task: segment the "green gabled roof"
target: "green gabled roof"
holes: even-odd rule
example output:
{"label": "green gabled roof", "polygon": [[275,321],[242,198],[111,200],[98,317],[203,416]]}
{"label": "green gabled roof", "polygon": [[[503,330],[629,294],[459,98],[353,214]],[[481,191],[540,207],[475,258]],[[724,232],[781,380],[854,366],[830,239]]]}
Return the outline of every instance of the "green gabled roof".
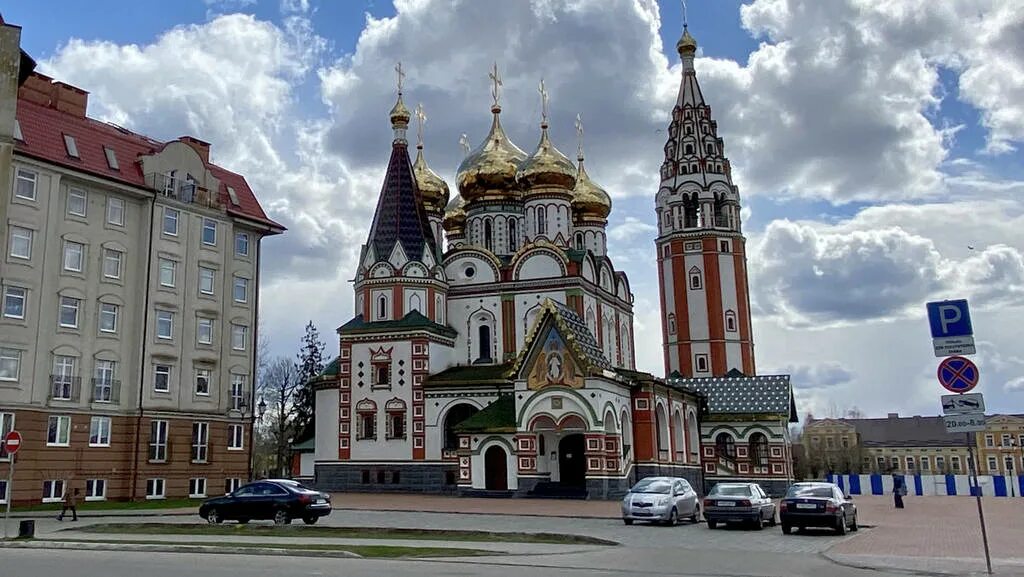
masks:
{"label": "green gabled roof", "polygon": [[340,365],[340,357],[334,359],[324,367],[324,368],[318,376],[319,377],[333,377],[339,375]]}
{"label": "green gabled roof", "polygon": [[515,400],[513,395],[502,395],[488,406],[456,426],[454,430],[460,433],[507,433],[516,431]]}
{"label": "green gabled roof", "polygon": [[565,253],[569,260],[573,262],[582,263],[586,256],[588,251],[584,250],[574,249],[569,249],[565,251]]}
{"label": "green gabled roof", "polygon": [[315,437],[313,437],[301,442],[292,444],[291,447],[292,451],[299,452],[313,452],[315,449]]}
{"label": "green gabled roof", "polygon": [[433,375],[427,376],[424,386],[468,385],[487,384],[506,384],[510,382],[508,375],[512,366],[510,362],[505,364],[455,366]]}
{"label": "green gabled roof", "polygon": [[361,314],[354,318],[337,329],[339,334],[345,335],[354,334],[367,334],[389,332],[414,329],[424,330],[453,339],[457,336],[457,332],[450,327],[436,323],[425,316],[417,310],[413,310],[399,320],[366,322]]}

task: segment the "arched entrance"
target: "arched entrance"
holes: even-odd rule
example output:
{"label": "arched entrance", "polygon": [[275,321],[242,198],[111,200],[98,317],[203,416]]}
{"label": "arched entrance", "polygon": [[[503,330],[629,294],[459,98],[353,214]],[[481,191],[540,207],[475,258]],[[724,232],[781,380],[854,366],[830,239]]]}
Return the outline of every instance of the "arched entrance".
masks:
{"label": "arched entrance", "polygon": [[504,491],[508,489],[507,473],[507,453],[501,446],[495,445],[487,449],[484,456],[485,474],[485,487],[487,490]]}
{"label": "arched entrance", "polygon": [[444,437],[444,445],[443,449],[453,451],[458,449],[458,435],[453,428],[475,414],[480,410],[476,407],[467,403],[460,403],[450,408],[445,416],[443,425]]}
{"label": "arched entrance", "polygon": [[583,434],[570,434],[561,439],[559,445],[559,462],[560,484],[564,486],[579,487],[584,487],[586,483],[586,472],[585,439]]}

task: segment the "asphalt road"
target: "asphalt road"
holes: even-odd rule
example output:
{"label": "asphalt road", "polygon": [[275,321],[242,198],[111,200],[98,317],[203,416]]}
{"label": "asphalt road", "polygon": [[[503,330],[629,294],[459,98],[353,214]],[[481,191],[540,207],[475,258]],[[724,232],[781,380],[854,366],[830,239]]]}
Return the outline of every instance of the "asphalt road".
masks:
{"label": "asphalt road", "polygon": [[839,567],[816,555],[765,553],[746,553],[660,548],[615,547],[599,553],[519,557],[481,558],[464,561],[374,560],[230,555],[195,555],[176,553],[103,552],[50,550],[6,549],[0,552],[0,564],[6,577],[33,577],[51,575],[74,575],[78,577],[181,577],[184,573],[208,577],[279,577],[283,575],[299,577],[348,577],[362,575],[408,577],[438,577],[461,576],[502,577],[514,574],[518,577],[548,576],[559,577],[653,575],[688,577],[801,577],[882,577],[896,574]]}

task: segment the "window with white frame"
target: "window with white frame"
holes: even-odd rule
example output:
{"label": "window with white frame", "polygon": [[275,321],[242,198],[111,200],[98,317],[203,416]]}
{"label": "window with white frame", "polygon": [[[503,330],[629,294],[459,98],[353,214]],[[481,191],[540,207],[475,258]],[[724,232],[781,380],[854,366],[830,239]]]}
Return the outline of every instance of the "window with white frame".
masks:
{"label": "window with white frame", "polygon": [[204,217],[202,225],[202,244],[209,246],[215,246],[217,237],[217,222],[212,219]]}
{"label": "window with white frame", "polygon": [[234,301],[238,303],[246,303],[248,299],[248,279],[242,277],[234,276],[233,297]]}
{"label": "window with white frame", "polygon": [[51,395],[54,400],[73,400],[75,396],[75,389],[77,358],[73,356],[65,355],[54,355],[53,360],[53,372],[51,376]]}
{"label": "window with white frame", "polygon": [[1011,447],[1011,434],[1001,434],[1000,445],[1003,448],[1007,448]]}
{"label": "window with white frame", "polygon": [[81,301],[77,298],[66,296],[61,296],[60,300],[59,323],[61,327],[68,328],[78,328],[79,324],[79,316]]}
{"label": "window with white frame", "polygon": [[204,317],[197,317],[197,342],[200,344],[210,345],[213,341],[213,326],[214,322],[213,319]]}
{"label": "window with white frame", "polygon": [[209,423],[205,422],[194,422],[192,430],[191,461],[195,463],[203,463],[207,462],[208,454],[209,428]]}
{"label": "window with white frame", "polygon": [[[5,438],[7,434],[14,430],[15,421],[15,417],[14,413],[8,412],[0,412],[0,438]],[[9,460],[9,455],[6,450],[4,444],[0,442],[0,461],[5,461]]]}
{"label": "window with white frame", "polygon": [[168,421],[162,420],[153,420],[151,423],[151,429],[149,445],[148,460],[154,462],[163,462],[167,459]]}
{"label": "window with white frame", "polygon": [[163,499],[166,497],[165,490],[165,479],[161,478],[147,479],[147,488],[146,499]]}
{"label": "window with white frame", "polygon": [[114,382],[116,371],[116,362],[111,360],[96,360],[93,383],[93,402],[108,403],[115,401],[114,388]]}
{"label": "window with white frame", "polygon": [[246,375],[233,374],[231,375],[230,394],[231,409],[241,411],[244,401],[244,395],[246,380]]}
{"label": "window with white frame", "polygon": [[225,495],[229,495],[238,489],[241,485],[241,478],[225,478]]}
{"label": "window with white frame", "polygon": [[99,317],[100,331],[107,333],[117,333],[119,311],[119,306],[112,303],[100,303],[100,313]]}
{"label": "window with white frame", "polygon": [[0,381],[18,381],[20,374],[21,351],[16,349],[8,348],[0,348]]}
{"label": "window with white frame", "polygon": [[103,149],[106,160],[109,168],[113,170],[119,170],[119,164],[116,156],[116,152],[111,148],[107,146],[104,146]]}
{"label": "window with white frame", "polygon": [[247,346],[246,344],[248,339],[248,327],[242,325],[232,324],[232,349],[238,351],[245,351]]}
{"label": "window with white frame", "polygon": [[33,230],[27,228],[16,226],[10,226],[10,243],[9,255],[14,258],[29,260],[32,254],[33,234]]}
{"label": "window with white frame", "polygon": [[245,257],[249,255],[249,233],[237,232],[235,236],[235,250],[236,256]]}
{"label": "window with white frame", "polygon": [[47,446],[69,446],[70,442],[70,435],[71,417],[66,415],[52,415],[48,418],[47,441]]}
{"label": "window with white frame", "polygon": [[123,252],[114,249],[106,248],[104,250],[103,273],[104,277],[113,279],[117,279],[121,278],[122,270]]}
{"label": "window with white frame", "polygon": [[37,173],[23,169],[18,169],[16,178],[15,195],[18,198],[32,201],[36,200]]}
{"label": "window with white frame", "polygon": [[42,503],[50,503],[59,502],[63,499],[65,483],[65,480],[43,480],[43,488]]}
{"label": "window with white frame", "polygon": [[695,370],[698,372],[709,372],[708,354],[698,354],[694,356],[695,360]]}
{"label": "window with white frame", "polygon": [[229,424],[228,429],[228,450],[244,450],[244,427],[240,424]]}
{"label": "window with white frame", "polygon": [[67,155],[72,158],[79,159],[80,157],[76,142],[74,136],[68,134],[64,134],[63,136]]}
{"label": "window with white frame", "polygon": [[199,269],[199,288],[201,293],[204,294],[210,295],[214,294],[215,277],[215,273],[214,269],[200,266]]}
{"label": "window with white frame", "polygon": [[170,311],[157,310],[156,315],[157,319],[156,328],[156,338],[168,340],[173,338],[173,327],[174,313]]}
{"label": "window with white frame", "polygon": [[162,230],[164,234],[171,236],[178,236],[179,211],[165,206],[163,213],[163,226]]}
{"label": "window with white frame", "polygon": [[125,222],[125,203],[123,199],[111,197],[108,197],[107,202],[107,212],[106,217],[107,223],[117,226],[124,226]]}
{"label": "window with white frame", "polygon": [[87,193],[83,190],[74,188],[70,188],[68,192],[66,211],[68,215],[82,217],[86,217],[87,205]]}
{"label": "window with white frame", "polygon": [[3,316],[7,318],[20,319],[24,319],[27,299],[27,291],[24,287],[6,286],[4,289],[3,302]]}
{"label": "window with white frame", "polygon": [[987,460],[988,470],[991,474],[992,473],[998,472],[998,467],[997,458],[993,456],[989,456]]}
{"label": "window with white frame", "polygon": [[109,447],[111,434],[111,418],[103,416],[92,416],[90,423],[90,430],[89,447]]}
{"label": "window with white frame", "polygon": [[207,496],[206,491],[207,482],[206,478],[190,478],[189,483],[189,498],[204,498]]}
{"label": "window with white frame", "polygon": [[86,488],[85,501],[102,501],[106,499],[106,479],[88,479],[86,482]]}
{"label": "window with white frame", "polygon": [[82,272],[84,268],[85,258],[85,248],[84,244],[71,241],[65,241],[63,253],[63,270],[73,272]]}
{"label": "window with white frame", "polygon": [[930,471],[931,467],[930,458],[926,456],[922,456],[920,459],[920,469],[923,471]]}
{"label": "window with white frame", "polygon": [[154,391],[159,392],[169,392],[169,388],[171,372],[171,366],[166,364],[156,364],[154,368]]}
{"label": "window with white frame", "polygon": [[176,281],[176,262],[172,260],[161,258],[159,261],[159,281],[162,286],[170,288],[175,287]]}
{"label": "window with white frame", "polygon": [[916,468],[916,464],[914,456],[906,456],[906,471],[914,471]]}
{"label": "window with white frame", "polygon": [[945,456],[935,456],[935,468],[938,473],[945,473],[946,469]]}
{"label": "window with white frame", "polygon": [[9,489],[8,482],[6,478],[0,480],[0,505],[5,505],[9,498]]}
{"label": "window with white frame", "polygon": [[986,434],[985,437],[985,447],[994,447],[995,445],[994,439],[994,435],[990,434]]}
{"label": "window with white frame", "polygon": [[209,369],[201,368],[196,370],[195,387],[195,394],[201,396],[209,396],[211,387],[212,371]]}
{"label": "window with white frame", "polygon": [[952,472],[956,473],[961,471],[961,460],[959,456],[954,455],[950,457],[950,467]]}

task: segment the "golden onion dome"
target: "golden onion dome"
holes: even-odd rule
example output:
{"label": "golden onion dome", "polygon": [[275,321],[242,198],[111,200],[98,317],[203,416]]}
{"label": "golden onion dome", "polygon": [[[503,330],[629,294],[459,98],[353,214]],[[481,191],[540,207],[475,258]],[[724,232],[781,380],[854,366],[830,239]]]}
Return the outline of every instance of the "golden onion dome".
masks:
{"label": "golden onion dome", "polygon": [[390,118],[391,122],[394,127],[404,127],[408,125],[411,118],[411,113],[404,103],[403,101],[401,92],[399,92],[397,101],[390,113]]}
{"label": "golden onion dome", "polygon": [[677,44],[677,50],[681,55],[686,54],[695,54],[697,47],[697,43],[694,37],[689,33],[688,28],[684,25],[684,32]]}
{"label": "golden onion dome", "polygon": [[456,194],[447,205],[442,224],[446,232],[450,234],[460,234],[464,232],[466,220],[466,214],[465,210],[466,202],[460,195]]}
{"label": "golden onion dome", "polygon": [[535,152],[522,163],[516,177],[519,184],[526,190],[543,187],[556,187],[571,190],[576,185],[577,171],[573,163],[550,142],[547,123],[543,122],[541,126],[542,132],[540,141]]}
{"label": "golden onion dome", "polygon": [[461,197],[467,202],[473,202],[490,194],[517,200],[520,196],[516,183],[516,175],[519,166],[526,157],[526,153],[512,143],[503,130],[499,118],[501,110],[500,105],[494,105],[492,109],[493,119],[491,130],[482,144],[468,154],[459,167],[457,173],[457,184]]}
{"label": "golden onion dome", "polygon": [[606,220],[611,211],[612,205],[610,197],[605,190],[593,182],[585,170],[582,156],[580,157],[575,188],[573,192],[572,210],[582,218],[586,218]]}
{"label": "golden onion dome", "polygon": [[425,206],[429,212],[441,213],[448,206],[450,198],[450,192],[448,184],[442,179],[427,165],[423,153],[423,144],[417,144],[417,156],[413,168],[419,190]]}

